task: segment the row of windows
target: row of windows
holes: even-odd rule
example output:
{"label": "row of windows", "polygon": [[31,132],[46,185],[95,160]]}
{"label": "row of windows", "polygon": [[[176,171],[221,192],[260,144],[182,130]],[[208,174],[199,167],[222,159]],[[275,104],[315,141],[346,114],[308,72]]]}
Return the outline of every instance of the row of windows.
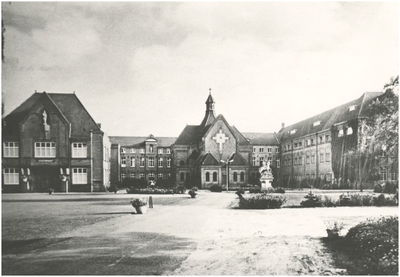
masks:
{"label": "row of windows", "polygon": [[[121,153],[128,153],[129,150],[129,153],[138,153],[143,154],[145,153],[145,149],[143,148],[121,148]],[[158,154],[170,154],[170,148],[162,148],[158,147],[158,151],[157,149]],[[151,146],[149,146],[149,153],[154,153],[154,148],[151,144]]]}
{"label": "row of windows", "polygon": [[[130,173],[128,176],[126,173],[122,173],[121,175],[121,179],[123,180],[129,176],[129,178],[134,178],[138,177],[140,179],[145,179],[145,173],[140,173],[136,175],[135,173]],[[150,172],[149,174],[148,172],[148,179],[150,180],[154,180],[155,176],[155,174],[154,172]],[[162,173],[158,173],[157,175],[158,179],[160,179],[164,178],[164,174]],[[169,173],[165,176],[168,178],[172,177],[171,176],[171,174]]]}
{"label": "row of windows", "polygon": [[[330,153],[320,153],[320,157],[319,162],[321,163],[325,162],[329,162],[331,161],[331,157]],[[315,153],[312,153],[310,157],[310,155],[306,155],[306,164],[315,164]],[[294,158],[294,165],[302,165],[303,163],[303,157],[301,156],[299,156]],[[289,156],[289,157],[284,158],[284,165],[287,166],[291,166],[292,157]]]}
{"label": "row of windows", "polygon": [[[18,185],[19,183],[19,176],[20,170],[17,168],[5,168],[4,171],[4,184],[11,185]],[[72,180],[73,184],[87,184],[88,182],[87,173],[87,169],[85,168],[73,168],[72,171]]]}
{"label": "row of windows", "polygon": [[347,127],[346,131],[343,129],[338,130],[338,137],[343,137],[345,135],[351,135],[353,134],[353,130],[352,127]]}
{"label": "row of windows", "polygon": [[[56,146],[55,142],[35,142],[34,147],[34,156],[38,158],[52,158],[56,157]],[[4,157],[19,157],[19,146],[18,142],[4,142],[3,147],[3,153]],[[87,158],[87,143],[72,143],[72,152],[71,154],[73,158]],[[105,154],[109,153],[107,152],[105,147]],[[107,158],[108,156],[104,157]]]}
{"label": "row of windows", "polygon": [[[330,142],[330,138],[331,139],[329,134],[324,134],[326,135],[320,135],[318,138],[318,143],[321,144],[328,142]],[[315,144],[315,139],[313,138],[308,138],[304,140],[304,142],[306,147],[314,146]],[[303,140],[299,140],[301,141],[297,141],[293,142],[293,149],[296,149],[303,148]],[[284,151],[288,151],[292,150],[292,148],[291,143],[287,143],[289,144],[284,145]]]}
{"label": "row of windows", "polygon": [[[260,153],[264,153],[265,149],[265,147],[253,147],[253,153],[260,152]],[[267,153],[272,153],[272,147],[267,147]],[[279,147],[275,147],[275,153],[279,153]]]}
{"label": "row of windows", "polygon": [[[154,167],[155,165],[155,158],[153,157],[149,157],[148,160],[148,167]],[[136,161],[135,157],[130,157],[130,167],[135,167],[136,165]],[[140,158],[139,159],[139,167],[144,167],[145,165],[145,159],[146,158],[142,157]],[[121,157],[121,165],[122,167],[126,167],[127,160],[126,157]],[[158,158],[158,164],[157,162],[158,167],[163,167],[164,165],[164,159],[162,158]],[[171,167],[171,158],[167,158],[166,163],[168,168]]]}

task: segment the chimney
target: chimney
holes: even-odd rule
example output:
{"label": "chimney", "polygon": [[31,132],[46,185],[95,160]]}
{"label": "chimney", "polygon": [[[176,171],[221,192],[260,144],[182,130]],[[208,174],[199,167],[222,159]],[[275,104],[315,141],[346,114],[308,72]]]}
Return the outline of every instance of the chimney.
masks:
{"label": "chimney", "polygon": [[285,128],[285,123],[283,121],[282,125],[282,129]]}

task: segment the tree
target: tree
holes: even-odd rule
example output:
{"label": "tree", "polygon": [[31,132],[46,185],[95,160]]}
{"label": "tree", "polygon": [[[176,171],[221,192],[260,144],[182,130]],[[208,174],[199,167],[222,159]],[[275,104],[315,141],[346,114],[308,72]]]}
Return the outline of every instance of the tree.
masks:
{"label": "tree", "polygon": [[398,165],[398,84],[399,76],[392,77],[390,82],[384,86],[384,92],[371,103],[367,109],[367,118],[360,122],[361,128],[361,133],[357,149],[350,150],[345,154],[349,159],[353,161],[351,169],[356,170],[361,191],[363,182],[367,180],[374,180],[379,174],[379,170],[382,163],[381,157],[390,157],[385,162],[386,166],[394,164]]}

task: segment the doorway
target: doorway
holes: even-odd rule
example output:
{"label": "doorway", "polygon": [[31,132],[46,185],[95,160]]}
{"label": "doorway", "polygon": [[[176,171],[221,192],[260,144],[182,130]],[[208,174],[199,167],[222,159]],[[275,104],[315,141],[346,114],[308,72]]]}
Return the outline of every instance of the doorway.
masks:
{"label": "doorway", "polygon": [[53,188],[55,192],[56,191],[60,191],[61,182],[59,168],[57,167],[38,167],[36,168],[32,168],[31,178],[32,176],[30,191],[35,192],[44,192],[48,190],[49,188]]}

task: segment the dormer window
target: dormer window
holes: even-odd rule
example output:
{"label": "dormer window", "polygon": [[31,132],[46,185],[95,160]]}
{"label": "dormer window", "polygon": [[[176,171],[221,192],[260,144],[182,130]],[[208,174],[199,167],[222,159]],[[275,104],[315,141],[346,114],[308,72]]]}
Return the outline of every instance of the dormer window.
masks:
{"label": "dormer window", "polygon": [[344,133],[343,129],[340,129],[338,133],[338,137],[343,137]]}
{"label": "dormer window", "polygon": [[313,123],[313,127],[315,127],[321,124],[321,121],[317,121]]}
{"label": "dormer window", "polygon": [[355,105],[351,105],[349,108],[349,112],[354,111],[355,110],[357,106]]}
{"label": "dormer window", "polygon": [[290,133],[292,135],[296,133],[297,129],[293,129],[295,130],[291,130]]}
{"label": "dormer window", "polygon": [[348,134],[346,135],[350,135],[353,134],[353,130],[352,127],[348,127],[346,133]]}

